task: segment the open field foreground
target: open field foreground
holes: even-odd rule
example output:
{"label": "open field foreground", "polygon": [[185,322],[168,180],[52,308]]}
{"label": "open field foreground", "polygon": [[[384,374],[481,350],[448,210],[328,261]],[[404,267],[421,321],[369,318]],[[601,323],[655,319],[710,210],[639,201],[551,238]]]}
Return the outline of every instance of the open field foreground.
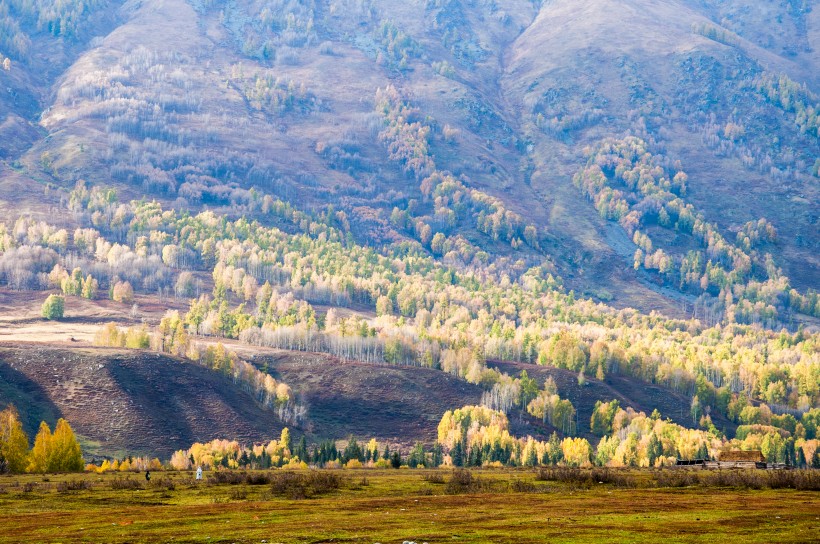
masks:
{"label": "open field foreground", "polygon": [[[514,470],[487,470],[471,472],[346,470],[305,472],[206,473],[204,481],[196,482],[191,473],[155,473],[148,484],[142,474],[110,475],[3,476],[0,481],[0,542],[396,542],[707,542],[813,542],[820,533],[820,496],[817,491],[750,489],[731,487],[642,487],[656,484],[663,475],[631,472],[627,481],[607,473],[610,483],[556,481],[550,471]],[[620,487],[626,481],[639,484],[637,488]]]}

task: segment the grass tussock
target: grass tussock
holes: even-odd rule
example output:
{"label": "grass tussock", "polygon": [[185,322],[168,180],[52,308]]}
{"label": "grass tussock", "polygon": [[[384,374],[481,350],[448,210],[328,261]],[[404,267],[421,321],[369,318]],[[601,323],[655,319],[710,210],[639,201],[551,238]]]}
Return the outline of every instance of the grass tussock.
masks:
{"label": "grass tussock", "polygon": [[349,489],[354,490],[361,490],[370,485],[370,482],[367,477],[362,477],[360,480],[351,482],[348,487]]}
{"label": "grass tussock", "polygon": [[247,499],[248,493],[247,489],[243,488],[232,488],[229,493],[228,496],[231,500],[236,501],[242,501]]}
{"label": "grass tussock", "polygon": [[543,488],[538,486],[534,483],[530,481],[516,479],[510,482],[510,491],[514,493],[533,493],[543,491]]}

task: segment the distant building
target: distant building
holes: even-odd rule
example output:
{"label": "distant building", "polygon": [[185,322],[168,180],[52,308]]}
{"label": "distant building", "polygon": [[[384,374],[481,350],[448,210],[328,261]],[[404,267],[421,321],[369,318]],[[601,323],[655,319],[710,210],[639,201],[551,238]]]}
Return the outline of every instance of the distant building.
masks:
{"label": "distant building", "polygon": [[766,469],[767,465],[766,460],[761,451],[757,450],[744,451],[742,450],[732,450],[720,453],[717,461],[705,461],[703,464],[704,468],[717,469],[731,468],[744,469]]}

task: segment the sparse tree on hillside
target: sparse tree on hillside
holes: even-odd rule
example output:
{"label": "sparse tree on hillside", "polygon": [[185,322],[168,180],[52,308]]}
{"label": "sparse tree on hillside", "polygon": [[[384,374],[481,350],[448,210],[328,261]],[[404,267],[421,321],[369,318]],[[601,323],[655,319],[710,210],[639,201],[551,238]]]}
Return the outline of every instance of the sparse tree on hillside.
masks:
{"label": "sparse tree on hillside", "polygon": [[98,281],[89,274],[83,282],[82,290],[81,294],[83,298],[90,299],[94,299],[98,288]]}
{"label": "sparse tree on hillside", "polygon": [[52,294],[46,299],[42,306],[41,311],[43,317],[49,320],[54,320],[63,318],[64,314],[64,297],[60,295],[54,295]]}
{"label": "sparse tree on hillside", "polygon": [[134,292],[132,286],[127,280],[123,282],[118,282],[113,286],[111,296],[112,300],[128,304],[132,303],[134,299]]}

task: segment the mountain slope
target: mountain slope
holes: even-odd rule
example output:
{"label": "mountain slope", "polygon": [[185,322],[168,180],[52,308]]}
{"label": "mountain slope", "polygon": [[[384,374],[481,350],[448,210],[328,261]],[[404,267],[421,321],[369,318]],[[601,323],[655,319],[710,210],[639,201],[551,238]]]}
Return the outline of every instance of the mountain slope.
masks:
{"label": "mountain slope", "polygon": [[[176,1],[129,3],[109,12],[92,29],[103,36],[90,41],[34,35],[50,51],[57,45],[70,52],[53,65],[63,74],[37,79],[39,56],[21,60],[8,75],[31,95],[19,114],[6,117],[5,126],[17,136],[6,153],[19,170],[3,169],[3,185],[19,190],[32,180],[71,186],[76,179],[118,184],[125,195],[152,194],[184,207],[227,206],[247,211],[252,187],[313,210],[330,204],[345,212],[358,239],[380,243],[418,237],[426,246],[430,240],[389,220],[395,206],[456,241],[459,236],[495,257],[514,257],[537,263],[547,255],[571,287],[613,303],[680,315],[680,295],[654,285],[665,281],[676,289],[676,281],[659,278],[652,269],[631,271],[631,256],[638,247],[603,220],[569,181],[585,162],[584,149],[607,137],[631,134],[645,139],[652,151],[688,173],[688,200],[730,240],[746,223],[764,217],[778,230],[778,243],[765,247],[798,289],[818,288],[817,183],[811,172],[818,150],[818,138],[795,124],[795,114],[770,100],[753,86],[768,74],[807,83],[806,100],[812,104],[816,70],[812,45],[819,35],[815,10],[785,2],[767,2],[766,12],[781,23],[777,32],[743,2],[639,1],[598,0],[495,4],[455,0],[420,3],[380,2],[233,2],[223,8]],[[374,107],[376,91],[391,86],[429,130],[425,143],[438,171],[454,173],[468,188],[486,192],[537,229],[538,245],[513,251],[475,229],[467,215],[443,223],[437,214],[449,204],[433,204],[418,183],[428,172],[408,176],[384,146],[384,121]],[[681,260],[687,241],[650,231],[656,243]],[[38,213],[44,209],[32,200],[27,211]],[[44,112],[38,126],[34,124],[38,107]]]}
{"label": "mountain slope", "polygon": [[[225,438],[251,443],[277,438],[284,425],[273,411],[262,409],[251,397],[229,380],[189,362],[150,352],[95,348],[44,347],[39,344],[6,344],[0,348],[0,407],[12,403],[21,410],[26,431],[33,437],[41,419],[53,425],[58,417],[66,417],[85,442],[87,455],[149,454],[165,458],[197,441]],[[262,353],[249,359],[279,380],[289,383],[308,412],[302,423],[287,425],[296,436],[304,434],[310,442],[331,438],[372,438],[408,449],[417,441],[435,442],[437,427],[445,411],[480,403],[482,388],[431,369],[344,362],[322,354]],[[554,379],[563,397],[571,400],[578,412],[578,435],[592,439],[588,425],[596,401],[617,399],[622,406],[649,413],[657,407],[664,415],[685,426],[691,424],[687,397],[622,376],[612,376],[604,383],[592,380],[586,387],[578,386],[575,372],[516,363],[495,362],[491,365],[514,376],[525,370],[541,384],[548,375]],[[509,416],[513,434],[546,440],[555,428],[518,412]],[[733,434],[735,426],[718,413],[713,414],[714,425]]]}

